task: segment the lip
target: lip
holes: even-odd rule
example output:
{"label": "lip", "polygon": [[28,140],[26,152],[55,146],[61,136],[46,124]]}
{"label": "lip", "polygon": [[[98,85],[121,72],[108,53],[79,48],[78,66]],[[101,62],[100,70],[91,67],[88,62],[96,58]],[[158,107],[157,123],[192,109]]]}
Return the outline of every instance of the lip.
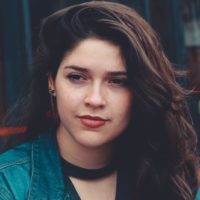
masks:
{"label": "lip", "polygon": [[98,128],[104,125],[105,125],[106,121],[109,121],[106,119],[102,118],[98,116],[95,116],[85,115],[83,116],[79,116],[79,118],[82,124],[87,127],[92,128]]}

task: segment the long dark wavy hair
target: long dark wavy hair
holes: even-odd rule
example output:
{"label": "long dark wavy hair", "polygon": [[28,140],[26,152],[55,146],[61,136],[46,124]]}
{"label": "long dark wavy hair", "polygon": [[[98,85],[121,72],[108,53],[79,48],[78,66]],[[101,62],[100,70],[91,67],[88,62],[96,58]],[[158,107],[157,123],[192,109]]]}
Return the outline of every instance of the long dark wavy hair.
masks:
{"label": "long dark wavy hair", "polygon": [[[132,179],[131,183],[133,199],[144,200],[148,199],[155,200],[192,200],[195,196],[198,185],[197,176],[197,168],[198,162],[196,152],[196,135],[190,123],[189,115],[185,101],[186,92],[176,83],[175,73],[170,62],[166,57],[156,34],[144,19],[137,14],[134,10],[124,5],[116,3],[101,1],[94,1],[68,7],[61,10],[44,19],[40,33],[40,44],[37,50],[33,66],[34,72],[28,90],[26,97],[20,99],[15,108],[7,118],[7,124],[26,125],[27,129],[26,136],[32,138],[46,131],[53,124],[55,120],[51,112],[50,96],[48,90],[48,74],[55,78],[59,65],[65,53],[71,50],[81,41],[87,38],[96,38],[110,41],[120,46],[125,59],[130,87],[134,94],[132,117],[130,122],[126,131],[117,141],[118,148],[117,153],[120,164],[129,169]],[[10,140],[7,140],[7,145],[9,146]]]}

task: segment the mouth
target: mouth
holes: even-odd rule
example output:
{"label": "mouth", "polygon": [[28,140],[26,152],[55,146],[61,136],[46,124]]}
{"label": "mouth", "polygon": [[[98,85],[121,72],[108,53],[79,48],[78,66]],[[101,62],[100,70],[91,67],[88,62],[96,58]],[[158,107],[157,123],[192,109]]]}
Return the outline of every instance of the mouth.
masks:
{"label": "mouth", "polygon": [[96,116],[84,115],[85,116],[81,116],[77,117],[79,118],[81,123],[85,126],[91,128],[98,128],[104,125],[105,125],[105,123],[109,120],[99,117],[100,116]]}

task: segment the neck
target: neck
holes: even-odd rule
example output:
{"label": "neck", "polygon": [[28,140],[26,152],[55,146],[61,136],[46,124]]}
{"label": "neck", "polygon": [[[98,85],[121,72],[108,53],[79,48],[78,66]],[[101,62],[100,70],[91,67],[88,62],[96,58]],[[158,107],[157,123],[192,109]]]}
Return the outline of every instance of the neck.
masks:
{"label": "neck", "polygon": [[98,147],[90,147],[84,146],[79,143],[76,142],[69,133],[66,133],[62,128],[58,128],[57,133],[57,140],[61,157],[71,163],[77,166],[88,169],[98,169],[104,167],[110,163],[112,159],[113,153],[113,149],[111,144],[106,145]]}

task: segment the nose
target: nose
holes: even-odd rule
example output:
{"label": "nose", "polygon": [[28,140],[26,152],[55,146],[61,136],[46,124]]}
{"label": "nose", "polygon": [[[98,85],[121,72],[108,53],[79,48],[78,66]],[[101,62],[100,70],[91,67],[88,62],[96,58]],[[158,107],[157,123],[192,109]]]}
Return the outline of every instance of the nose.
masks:
{"label": "nose", "polygon": [[87,94],[85,98],[85,105],[88,106],[92,107],[93,108],[101,108],[105,107],[106,103],[106,95],[105,95],[103,90],[103,86],[102,86],[99,84],[95,84],[91,85],[88,89]]}

